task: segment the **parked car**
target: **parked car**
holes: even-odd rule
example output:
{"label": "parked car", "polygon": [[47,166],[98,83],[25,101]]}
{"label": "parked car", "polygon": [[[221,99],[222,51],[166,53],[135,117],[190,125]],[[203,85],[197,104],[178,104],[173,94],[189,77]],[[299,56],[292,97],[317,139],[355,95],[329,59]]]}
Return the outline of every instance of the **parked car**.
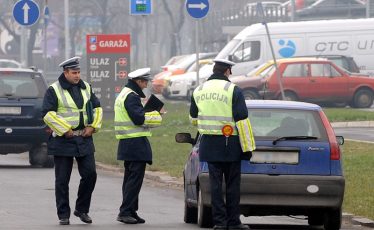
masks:
{"label": "parked car", "polygon": [[21,63],[18,62],[14,60],[8,59],[0,59],[0,68],[22,68],[22,67]]}
{"label": "parked car", "polygon": [[[192,91],[195,89],[197,85],[196,63],[185,73],[180,75],[173,75],[165,79],[165,87],[162,94],[167,97],[172,98],[185,98],[188,100],[190,99]],[[213,71],[213,67],[214,63],[213,63],[212,59],[203,59],[199,61],[200,66],[199,73],[199,82],[200,84],[206,81],[208,77],[212,75]]]}
{"label": "parked car", "polygon": [[[352,107],[361,108],[368,108],[373,104],[374,90],[374,78],[362,74],[352,73],[339,67],[329,60],[320,58],[292,58],[288,59],[279,59],[277,62],[286,100],[305,101],[317,103],[333,103],[337,105],[348,104]],[[240,76],[231,78],[231,81],[243,89],[244,94],[248,98],[277,99],[281,99],[281,95],[279,83],[277,79],[277,74],[273,65],[269,65],[260,75],[253,77]]]}
{"label": "parked car", "polygon": [[[195,62],[196,60],[196,54],[191,54],[184,57],[182,58],[173,65],[169,65],[167,71],[163,71],[156,75],[154,77],[151,83],[152,83],[152,91],[155,93],[162,93],[163,90],[166,85],[165,78],[169,77],[172,75],[177,75],[185,73]],[[198,58],[203,59],[212,58],[216,56],[216,53],[200,53]]]}
{"label": "parked car", "polygon": [[[245,216],[290,215],[307,215],[309,225],[324,225],[326,230],[336,230],[340,229],[342,217],[342,205],[345,187],[345,179],[343,175],[341,152],[339,145],[344,143],[344,138],[340,136],[336,137],[333,129],[320,106],[314,104],[299,102],[267,100],[246,100],[250,120],[252,125],[257,147],[250,160],[242,160],[241,174],[240,211]],[[183,173],[184,179],[184,222],[189,223],[197,223],[201,227],[212,227],[211,208],[211,197],[207,162],[199,162],[199,146],[201,137],[198,133],[193,139],[190,133],[178,133],[175,138],[178,143],[192,143],[192,149],[185,165]]]}
{"label": "parked car", "polygon": [[361,17],[365,16],[366,8],[365,2],[361,0],[343,0],[345,1],[339,0],[313,0],[311,4],[301,9],[296,11],[297,17],[307,18],[305,17],[312,18],[316,18],[331,17],[335,16],[337,18],[348,15],[352,17]]}
{"label": "parked car", "polygon": [[29,161],[32,166],[50,167],[54,166],[53,157],[47,155],[47,147],[46,143],[50,132],[50,130],[45,124],[42,118],[41,113],[44,95],[47,89],[47,85],[42,73],[32,69],[14,68],[0,68],[0,154],[4,155],[9,154],[19,154],[25,152],[29,152]]}

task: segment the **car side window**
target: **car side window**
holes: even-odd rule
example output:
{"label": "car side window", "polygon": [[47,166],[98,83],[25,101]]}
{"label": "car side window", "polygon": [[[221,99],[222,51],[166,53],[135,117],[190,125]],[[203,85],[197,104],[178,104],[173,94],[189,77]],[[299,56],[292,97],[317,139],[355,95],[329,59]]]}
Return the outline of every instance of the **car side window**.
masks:
{"label": "car side window", "polygon": [[237,50],[233,53],[233,61],[239,63],[237,62],[242,62],[253,61],[257,60],[260,58],[261,50],[261,45],[260,41],[247,41],[240,45]]}
{"label": "car side window", "polygon": [[314,77],[337,77],[342,75],[331,65],[329,64],[311,64],[311,76]]}
{"label": "car side window", "polygon": [[283,73],[283,77],[304,77],[308,76],[308,72],[307,65],[305,64],[299,63],[301,64],[290,64],[286,66],[286,68]]}

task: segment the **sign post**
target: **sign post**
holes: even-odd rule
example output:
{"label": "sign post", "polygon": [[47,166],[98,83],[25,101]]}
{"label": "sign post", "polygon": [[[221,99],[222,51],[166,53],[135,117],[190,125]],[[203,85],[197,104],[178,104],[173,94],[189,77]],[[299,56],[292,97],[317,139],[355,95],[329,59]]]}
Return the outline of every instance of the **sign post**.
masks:
{"label": "sign post", "polygon": [[[201,19],[205,17],[209,11],[209,1],[207,0],[187,0],[186,3],[186,9],[190,16],[196,19]],[[196,20],[195,25],[195,40],[196,60],[196,69],[197,85],[199,85],[199,24],[198,20]]]}
{"label": "sign post", "polygon": [[13,16],[16,22],[21,25],[21,38],[20,53],[20,57],[21,63],[25,66],[29,65],[28,64],[27,55],[27,42],[26,44],[27,38],[27,34],[25,26],[31,26],[37,22],[39,18],[40,14],[40,12],[38,4],[31,0],[21,0],[17,2],[16,2],[12,9]]}
{"label": "sign post", "polygon": [[266,31],[270,48],[271,48],[272,55],[277,76],[278,84],[279,84],[282,98],[283,101],[285,98],[282,81],[281,80],[280,76],[280,72],[277,64],[273,46],[271,40],[270,32],[269,31],[266,21],[264,12],[263,7],[261,2],[258,2],[256,6],[257,13],[263,20],[262,24],[264,24]]}
{"label": "sign post", "polygon": [[95,94],[100,100],[104,111],[113,111],[115,98],[121,91],[127,81],[127,73],[130,72],[130,34],[113,34],[109,35],[103,34],[98,34],[96,35],[86,35],[87,65],[87,79],[92,85],[92,89]]}

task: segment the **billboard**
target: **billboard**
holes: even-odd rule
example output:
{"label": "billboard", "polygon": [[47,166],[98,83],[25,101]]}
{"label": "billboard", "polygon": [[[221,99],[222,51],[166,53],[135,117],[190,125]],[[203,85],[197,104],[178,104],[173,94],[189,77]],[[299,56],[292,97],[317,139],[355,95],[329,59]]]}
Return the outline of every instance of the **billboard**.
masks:
{"label": "billboard", "polygon": [[130,70],[130,34],[93,34],[86,36],[87,64],[87,81],[91,83],[93,91],[98,98],[100,99],[101,105],[104,111],[113,111],[115,99],[116,97],[127,82],[127,75]]}

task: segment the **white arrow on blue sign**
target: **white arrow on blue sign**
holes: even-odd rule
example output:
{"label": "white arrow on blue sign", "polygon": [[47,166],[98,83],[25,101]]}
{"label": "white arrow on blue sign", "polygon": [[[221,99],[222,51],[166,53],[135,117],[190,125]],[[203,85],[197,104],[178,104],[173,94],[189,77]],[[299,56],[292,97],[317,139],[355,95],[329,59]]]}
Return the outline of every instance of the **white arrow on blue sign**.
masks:
{"label": "white arrow on blue sign", "polygon": [[25,26],[29,26],[34,24],[38,21],[40,14],[39,6],[34,1],[30,0],[20,0],[14,5],[13,10],[13,16],[14,18],[20,25]]}
{"label": "white arrow on blue sign", "polygon": [[209,10],[209,1],[207,0],[187,0],[186,3],[186,7],[187,11],[193,18],[200,19],[206,16]]}

